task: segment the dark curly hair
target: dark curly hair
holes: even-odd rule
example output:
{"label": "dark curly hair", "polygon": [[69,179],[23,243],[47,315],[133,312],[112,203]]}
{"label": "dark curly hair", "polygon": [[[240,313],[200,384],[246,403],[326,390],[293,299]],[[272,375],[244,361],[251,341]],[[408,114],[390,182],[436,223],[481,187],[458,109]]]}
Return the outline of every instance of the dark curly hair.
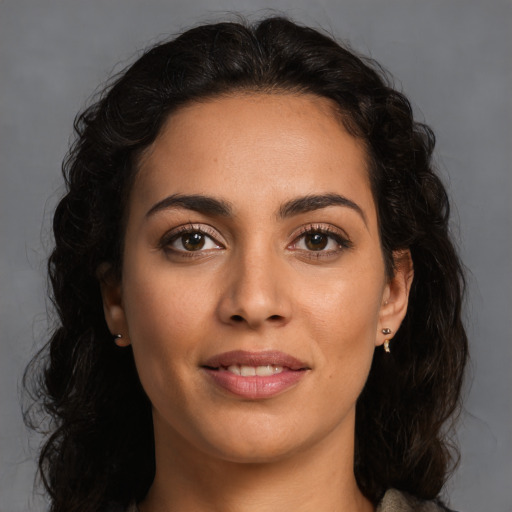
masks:
{"label": "dark curly hair", "polygon": [[53,225],[55,244],[48,266],[58,323],[48,343],[27,369],[25,378],[35,377],[40,401],[51,420],[51,428],[39,458],[40,475],[51,498],[51,512],[103,511],[114,503],[124,507],[132,500],[142,500],[153,480],[155,468],[151,405],[139,382],[131,349],[117,349],[105,322],[97,273],[100,264],[107,261],[120,276],[122,272],[123,219],[129,193],[137,168],[137,156],[154,140],[167,117],[187,102],[243,91],[273,93],[310,93],[333,100],[349,133],[365,142],[370,166],[371,185],[377,207],[382,248],[388,272],[394,273],[393,250],[410,249],[415,270],[408,313],[393,342],[397,346],[390,356],[376,349],[368,380],[357,404],[355,473],[360,490],[375,504],[391,486],[428,500],[438,497],[456,456],[449,435],[458,407],[467,352],[467,338],[460,318],[465,278],[449,232],[449,204],[446,191],[433,169],[434,134],[426,125],[414,121],[410,104],[376,63],[360,56],[318,31],[297,25],[286,19],[272,17],[253,24],[230,22],[199,26],[170,41],[154,46],[108,86],[98,101],[75,119],[77,137],[63,166],[67,192],[56,208]]}

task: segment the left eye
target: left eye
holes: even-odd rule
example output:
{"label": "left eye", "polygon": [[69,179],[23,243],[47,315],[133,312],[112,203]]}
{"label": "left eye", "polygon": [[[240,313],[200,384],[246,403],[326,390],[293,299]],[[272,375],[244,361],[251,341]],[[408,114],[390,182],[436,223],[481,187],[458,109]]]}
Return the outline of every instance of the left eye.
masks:
{"label": "left eye", "polygon": [[329,247],[329,243],[335,243],[330,237],[325,234],[321,233],[313,233],[311,234],[306,234],[303,238],[304,244],[309,250],[318,251],[323,250]]}
{"label": "left eye", "polygon": [[321,232],[311,232],[303,234],[295,243],[294,246],[295,249],[310,251],[323,251],[336,250],[340,248],[340,243],[335,236]]}
{"label": "left eye", "polygon": [[174,235],[166,244],[168,248],[169,246],[172,250],[184,252],[193,252],[212,249],[221,248],[221,246],[206,234],[200,231],[188,231],[190,232],[185,232]]}
{"label": "left eye", "polygon": [[300,233],[289,247],[289,249],[299,251],[305,255],[318,257],[338,255],[345,250],[354,247],[349,238],[343,233],[333,228],[309,226]]}

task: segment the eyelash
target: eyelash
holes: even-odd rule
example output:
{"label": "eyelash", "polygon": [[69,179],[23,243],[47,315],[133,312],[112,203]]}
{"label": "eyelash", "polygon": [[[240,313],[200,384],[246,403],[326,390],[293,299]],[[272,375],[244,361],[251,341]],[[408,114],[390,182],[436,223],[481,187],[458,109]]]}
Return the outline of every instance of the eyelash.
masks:
{"label": "eyelash", "polygon": [[[335,256],[347,249],[351,249],[353,245],[352,241],[345,235],[341,233],[339,229],[330,226],[320,225],[309,225],[302,228],[290,246],[292,250],[301,251],[304,256],[313,259],[327,258]],[[308,250],[292,248],[308,235],[315,235],[317,234],[323,235],[334,241],[338,245],[337,249],[325,250]]]}
{"label": "eyelash", "polygon": [[212,241],[218,248],[224,248],[222,244],[216,240],[216,231],[205,225],[187,224],[172,230],[164,235],[159,244],[159,248],[167,252],[183,257],[190,257],[192,258],[197,257],[206,251],[210,251],[212,249],[193,251],[189,251],[178,249],[171,247],[171,244],[178,240],[185,235],[199,234],[204,235]]}
{"label": "eyelash", "polygon": [[[305,257],[313,259],[327,258],[335,256],[344,250],[352,248],[353,244],[347,236],[341,233],[339,229],[324,225],[309,225],[302,228],[292,242],[287,248],[293,251],[300,251]],[[209,252],[213,249],[200,249],[196,251],[188,251],[171,247],[171,245],[185,235],[201,234],[210,239],[216,246],[215,250],[219,248],[224,249],[224,245],[217,241],[217,236],[216,231],[206,225],[188,224],[174,229],[164,235],[159,244],[159,248],[169,253],[183,257],[187,257],[191,258],[204,256],[205,252]],[[310,250],[297,248],[298,243],[308,235],[318,235],[316,234],[324,235],[337,244],[337,249],[323,250]]]}

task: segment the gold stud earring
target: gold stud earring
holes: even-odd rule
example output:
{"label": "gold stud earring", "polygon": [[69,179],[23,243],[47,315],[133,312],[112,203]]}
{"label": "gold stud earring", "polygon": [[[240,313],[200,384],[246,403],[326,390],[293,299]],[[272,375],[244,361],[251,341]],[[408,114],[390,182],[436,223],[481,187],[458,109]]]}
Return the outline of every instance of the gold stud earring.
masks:
{"label": "gold stud earring", "polygon": [[117,346],[121,347],[125,347],[126,345],[122,342],[118,341],[121,340],[123,338],[122,334],[116,334],[112,337],[114,337],[114,342]]}

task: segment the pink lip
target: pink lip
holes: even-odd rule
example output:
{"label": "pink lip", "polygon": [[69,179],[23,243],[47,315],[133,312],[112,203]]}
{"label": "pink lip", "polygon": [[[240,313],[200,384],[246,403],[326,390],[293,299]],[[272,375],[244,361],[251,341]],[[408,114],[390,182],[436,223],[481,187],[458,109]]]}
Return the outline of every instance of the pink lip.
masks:
{"label": "pink lip", "polygon": [[[217,355],[207,360],[202,369],[208,374],[215,384],[233,394],[243,398],[252,400],[270,398],[283,392],[295,385],[304,377],[310,368],[306,364],[287,354],[277,351],[255,352],[239,351],[232,351]],[[261,366],[271,365],[283,367],[283,372],[269,376],[253,376],[243,377],[230,372],[226,368],[232,365]]]}
{"label": "pink lip", "polygon": [[227,367],[233,365],[262,366],[269,365],[282,366],[294,370],[309,369],[307,364],[283,352],[277,351],[252,352],[240,350],[236,350],[219,354],[212,357],[205,362],[202,366],[213,368]]}

